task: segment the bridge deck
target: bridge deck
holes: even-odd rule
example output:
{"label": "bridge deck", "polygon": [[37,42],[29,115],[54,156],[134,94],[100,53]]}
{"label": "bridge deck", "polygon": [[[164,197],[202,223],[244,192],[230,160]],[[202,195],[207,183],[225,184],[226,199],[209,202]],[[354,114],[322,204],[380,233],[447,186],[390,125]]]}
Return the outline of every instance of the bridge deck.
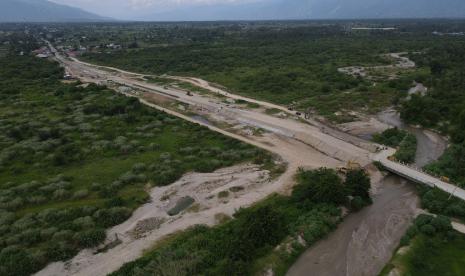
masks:
{"label": "bridge deck", "polygon": [[397,162],[391,161],[387,158],[390,156],[396,151],[392,149],[388,149],[377,154],[372,158],[376,161],[379,161],[386,169],[398,175],[417,183],[427,185],[431,187],[435,187],[454,196],[463,200],[465,200],[465,190],[449,183],[444,182],[437,178],[419,170]]}

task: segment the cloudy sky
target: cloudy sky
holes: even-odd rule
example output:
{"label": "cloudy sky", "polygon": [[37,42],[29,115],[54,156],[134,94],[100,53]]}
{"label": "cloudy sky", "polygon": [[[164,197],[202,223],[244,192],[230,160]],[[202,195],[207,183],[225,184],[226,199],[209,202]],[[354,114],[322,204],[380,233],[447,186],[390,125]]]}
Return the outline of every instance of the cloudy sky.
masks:
{"label": "cloudy sky", "polygon": [[121,19],[136,19],[152,13],[167,11],[180,7],[204,5],[223,4],[235,4],[266,1],[269,0],[50,0],[54,2],[77,7],[105,16]]}

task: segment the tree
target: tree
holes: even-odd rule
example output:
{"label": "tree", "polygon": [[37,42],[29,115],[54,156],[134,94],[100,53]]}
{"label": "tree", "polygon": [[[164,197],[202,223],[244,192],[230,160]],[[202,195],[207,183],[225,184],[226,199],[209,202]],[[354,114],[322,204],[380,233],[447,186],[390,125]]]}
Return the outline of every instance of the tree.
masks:
{"label": "tree", "polygon": [[370,192],[371,184],[370,178],[366,172],[361,169],[356,170],[352,170],[347,173],[346,179],[344,183],[346,187],[349,194],[355,197],[359,197],[367,203],[371,202]]}
{"label": "tree", "polygon": [[441,75],[442,75],[443,72],[445,68],[443,67],[445,66],[438,61],[436,60],[434,61],[433,61],[429,64],[432,75],[433,75],[437,77]]}
{"label": "tree", "polygon": [[356,196],[351,200],[350,204],[352,209],[353,210],[357,211],[362,209],[366,204],[365,200],[363,200],[360,196]]}
{"label": "tree", "polygon": [[238,216],[240,222],[229,250],[233,250],[230,254],[234,260],[249,260],[253,258],[254,252],[266,245],[271,245],[273,246],[279,243],[282,238],[286,235],[285,223],[284,222],[285,219],[280,212],[273,210],[269,205],[255,209],[242,211]]}
{"label": "tree", "polygon": [[303,202],[307,200],[317,203],[330,203],[341,204],[345,202],[346,196],[346,191],[341,180],[335,171],[327,168],[323,168],[313,171],[308,171],[300,170],[297,177],[298,184],[294,189],[292,195],[293,200],[299,202]]}
{"label": "tree", "polygon": [[462,111],[460,112],[458,116],[455,117],[455,122],[457,123],[453,126],[452,133],[452,139],[454,143],[461,143],[465,141],[465,105],[461,107]]}

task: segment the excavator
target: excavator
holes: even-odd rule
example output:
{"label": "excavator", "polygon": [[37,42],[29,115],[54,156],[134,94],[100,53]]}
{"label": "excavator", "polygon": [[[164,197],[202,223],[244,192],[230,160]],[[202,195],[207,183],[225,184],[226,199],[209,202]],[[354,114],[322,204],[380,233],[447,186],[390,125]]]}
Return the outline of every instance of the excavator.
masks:
{"label": "excavator", "polygon": [[338,168],[338,172],[343,173],[341,174],[346,174],[350,171],[354,170],[358,170],[362,169],[362,167],[358,162],[351,160],[350,160],[346,163],[348,164],[344,167],[340,167]]}
{"label": "excavator", "polygon": [[397,162],[397,158],[393,155],[391,156],[390,157],[389,155],[388,160],[393,162]]}

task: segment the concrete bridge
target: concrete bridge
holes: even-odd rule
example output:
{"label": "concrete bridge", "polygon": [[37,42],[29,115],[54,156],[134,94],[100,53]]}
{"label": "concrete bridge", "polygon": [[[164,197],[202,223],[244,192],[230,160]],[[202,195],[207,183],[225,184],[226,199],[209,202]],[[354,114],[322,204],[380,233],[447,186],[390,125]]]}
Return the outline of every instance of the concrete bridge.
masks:
{"label": "concrete bridge", "polygon": [[396,151],[393,149],[388,149],[380,152],[376,154],[374,154],[373,159],[374,161],[378,161],[389,171],[416,183],[423,184],[433,188],[435,187],[460,199],[465,200],[465,190],[449,183],[445,182],[438,178],[430,175],[424,172],[420,169],[415,167],[389,160],[388,157],[393,155]]}

